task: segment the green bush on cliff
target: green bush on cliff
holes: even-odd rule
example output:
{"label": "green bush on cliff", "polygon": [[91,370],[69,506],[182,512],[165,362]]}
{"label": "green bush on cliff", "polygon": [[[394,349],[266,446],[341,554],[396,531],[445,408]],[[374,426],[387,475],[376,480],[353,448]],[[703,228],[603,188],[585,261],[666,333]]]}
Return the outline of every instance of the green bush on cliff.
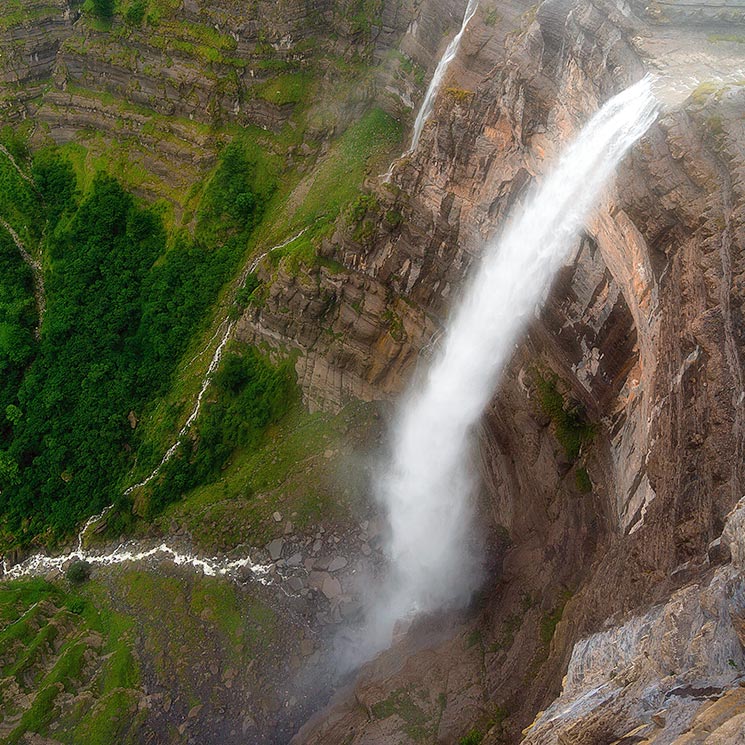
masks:
{"label": "green bush on cliff", "polygon": [[91,8],[93,14],[102,20],[106,21],[111,19],[114,14],[115,4],[115,0],[90,0]]}
{"label": "green bush on cliff", "polygon": [[535,371],[533,377],[538,396],[538,402],[542,410],[552,421],[557,439],[564,449],[567,459],[572,462],[576,461],[583,445],[590,442],[594,435],[594,426],[587,420],[583,407],[577,403],[565,403],[564,398],[558,387],[558,376],[552,373],[545,376]]}
{"label": "green bush on cliff", "polygon": [[147,0],[133,0],[133,1],[126,10],[124,16],[126,23],[135,26],[140,25],[143,21],[147,12],[148,6]]}

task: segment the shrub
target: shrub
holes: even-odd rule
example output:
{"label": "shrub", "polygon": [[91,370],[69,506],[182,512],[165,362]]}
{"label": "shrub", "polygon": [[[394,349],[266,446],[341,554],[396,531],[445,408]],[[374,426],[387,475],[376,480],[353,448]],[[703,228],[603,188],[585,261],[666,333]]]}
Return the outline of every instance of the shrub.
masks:
{"label": "shrub", "polygon": [[129,24],[135,26],[140,25],[144,19],[148,7],[147,0],[134,0],[130,6],[127,9],[125,13],[125,21]]}
{"label": "shrub", "polygon": [[574,462],[578,458],[583,444],[589,443],[594,435],[594,426],[587,420],[583,407],[578,403],[566,403],[562,394],[558,388],[558,376],[551,374],[545,377],[536,371],[534,378],[537,391],[539,404],[544,413],[550,418],[554,426],[557,439],[562,446],[569,461]]}
{"label": "shrub", "polygon": [[103,20],[109,20],[113,17],[115,0],[92,0],[92,7],[94,15]]}
{"label": "shrub", "polygon": [[90,575],[90,564],[83,560],[76,560],[67,568],[66,575],[67,580],[74,584],[81,584],[89,579]]}

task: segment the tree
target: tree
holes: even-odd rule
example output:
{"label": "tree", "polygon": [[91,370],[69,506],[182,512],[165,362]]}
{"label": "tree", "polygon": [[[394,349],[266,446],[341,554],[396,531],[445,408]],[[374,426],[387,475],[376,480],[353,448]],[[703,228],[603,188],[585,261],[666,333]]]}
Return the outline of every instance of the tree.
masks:
{"label": "tree", "polygon": [[90,576],[90,564],[83,560],[76,560],[70,564],[66,572],[66,577],[72,584],[80,584],[88,580]]}
{"label": "tree", "polygon": [[93,10],[94,14],[103,20],[110,20],[114,14],[114,4],[115,0],[92,0]]}

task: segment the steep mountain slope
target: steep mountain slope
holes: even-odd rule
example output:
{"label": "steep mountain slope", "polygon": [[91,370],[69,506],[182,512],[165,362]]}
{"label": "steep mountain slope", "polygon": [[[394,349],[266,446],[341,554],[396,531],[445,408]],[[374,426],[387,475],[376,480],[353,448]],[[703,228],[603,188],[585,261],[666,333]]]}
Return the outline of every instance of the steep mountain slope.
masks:
{"label": "steep mountain slope", "polygon": [[[68,4],[21,2],[0,26],[5,116],[37,146],[52,140],[74,159],[81,185],[97,167],[110,170],[141,197],[163,200],[167,226],[193,229],[206,186],[200,186],[222,143],[242,137],[271,160],[281,186],[244,250],[248,297],[236,306],[236,340],[293,362],[304,404],[318,419],[291,421],[257,455],[237,449],[219,476],[168,507],[153,528],[213,552],[282,539],[266,555],[280,565],[300,555],[298,599],[248,587],[287,622],[268,631],[271,650],[247,651],[236,637],[214,673],[191,649],[172,647],[154,629],[159,603],[181,603],[166,576],[149,593],[113,568],[93,578],[108,590],[91,599],[137,618],[144,696],[161,695],[170,682],[162,664],[200,672],[198,693],[179,678],[173,708],[160,697],[141,704],[145,731],[166,741],[284,742],[333,690],[328,674],[307,674],[300,658],[333,646],[334,627],[355,617],[333,582],[330,551],[374,551],[377,529],[368,505],[356,524],[344,493],[365,494],[365,483],[344,478],[343,440],[369,416],[349,407],[355,400],[384,401],[399,393],[436,341],[467,271],[483,245],[566,141],[606,98],[649,71],[665,74],[657,87],[666,106],[657,123],[626,161],[516,354],[481,426],[479,526],[484,538],[484,586],[470,609],[418,621],[392,648],[357,673],[297,733],[294,743],[492,743],[737,742],[742,735],[743,623],[745,608],[742,557],[743,421],[743,218],[745,3],[566,1],[480,3],[417,151],[394,164],[390,184],[377,177],[404,143],[389,116],[404,117],[461,16],[465,2],[396,2],[173,3],[150,0],[138,22],[123,6],[110,23]],[[164,395],[181,406],[177,417],[153,405],[143,422],[159,454],[187,415],[187,390]],[[182,616],[201,633],[226,633],[202,610],[198,578]],[[240,671],[254,654],[258,672],[234,697],[224,667]],[[298,688],[272,693],[272,676],[293,678]],[[188,364],[178,369],[192,391],[199,373]],[[135,496],[134,511],[147,516],[148,492]],[[196,333],[193,352],[210,339],[213,328]],[[324,693],[295,701],[320,681]],[[202,694],[214,685],[216,700],[203,707]],[[135,463],[131,484],[147,471]],[[295,441],[311,430],[313,446]],[[239,708],[244,693],[256,706]]]}

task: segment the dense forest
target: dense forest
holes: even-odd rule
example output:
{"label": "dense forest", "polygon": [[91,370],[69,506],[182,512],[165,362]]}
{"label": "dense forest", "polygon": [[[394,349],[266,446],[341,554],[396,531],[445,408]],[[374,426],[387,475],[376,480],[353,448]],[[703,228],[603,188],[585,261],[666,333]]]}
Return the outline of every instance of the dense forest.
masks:
{"label": "dense forest", "polygon": [[[226,147],[205,190],[193,232],[168,236],[158,212],[141,204],[112,177],[99,173],[84,194],[78,187],[72,165],[52,148],[30,156],[18,140],[5,138],[18,163],[28,164],[30,178],[6,158],[0,167],[0,215],[8,224],[0,228],[0,269],[4,277],[0,298],[0,399],[2,446],[0,450],[0,513],[3,545],[21,545],[41,536],[49,543],[67,536],[83,517],[115,501],[136,458],[155,459],[128,420],[129,411],[139,411],[166,390],[188,342],[236,266],[274,188],[237,143]],[[199,439],[187,442],[152,489],[151,514],[179,496],[184,489],[208,479],[236,446],[251,443],[268,423],[282,414],[293,392],[289,367],[276,368],[254,350],[228,354],[214,386],[220,394],[205,410],[197,425]],[[13,232],[43,268],[46,310],[40,322],[32,269],[14,239]]]}

